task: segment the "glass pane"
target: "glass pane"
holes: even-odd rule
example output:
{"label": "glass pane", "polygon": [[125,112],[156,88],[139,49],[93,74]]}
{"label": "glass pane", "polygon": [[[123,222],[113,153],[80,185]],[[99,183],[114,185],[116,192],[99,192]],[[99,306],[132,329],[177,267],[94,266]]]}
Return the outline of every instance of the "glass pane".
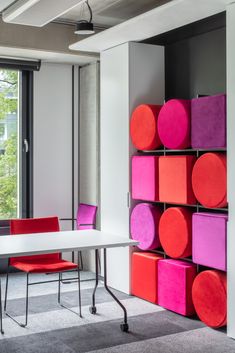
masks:
{"label": "glass pane", "polygon": [[0,69],[0,219],[16,218],[19,214],[19,181],[18,183],[19,175],[19,161],[18,154],[19,126],[20,122],[19,115],[19,72],[10,70]]}

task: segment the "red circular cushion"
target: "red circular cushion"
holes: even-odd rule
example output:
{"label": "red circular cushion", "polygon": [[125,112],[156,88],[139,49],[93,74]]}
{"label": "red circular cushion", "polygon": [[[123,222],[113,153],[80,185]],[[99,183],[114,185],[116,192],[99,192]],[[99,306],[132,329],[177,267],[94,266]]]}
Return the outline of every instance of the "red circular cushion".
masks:
{"label": "red circular cushion", "polygon": [[188,209],[180,207],[173,207],[169,208],[162,214],[159,225],[159,234],[160,242],[167,255],[173,258],[180,258],[190,256],[192,255],[192,213]]}
{"label": "red circular cushion", "polygon": [[164,146],[171,149],[181,149],[189,147],[191,143],[190,138],[191,115],[190,102],[189,100],[175,99],[171,99],[163,106],[159,114],[158,121],[158,131],[160,139]]}
{"label": "red circular cushion", "polygon": [[150,150],[158,148],[161,144],[158,133],[157,126],[157,122],[158,116],[161,106],[159,105],[150,105],[144,104],[137,107],[133,112],[131,118],[130,127],[130,131],[132,142],[135,147],[140,150]]}
{"label": "red circular cushion", "polygon": [[192,295],[193,301],[197,314],[201,320],[207,325],[211,327],[217,328],[226,325],[227,319],[227,308],[226,304],[227,300],[227,295],[226,274],[222,272],[214,270],[209,270],[200,273],[195,279],[193,284],[192,291]]}
{"label": "red circular cushion", "polygon": [[227,185],[226,156],[221,153],[206,153],[199,157],[194,166],[192,174],[192,184],[194,193],[197,199],[203,206],[212,208],[219,207],[223,207],[227,205]]}
{"label": "red circular cushion", "polygon": [[138,247],[143,250],[149,250],[154,249],[160,246],[159,238],[158,233],[158,228],[161,212],[159,208],[150,204],[145,203],[141,203],[136,205],[133,210],[131,216],[130,223],[130,227],[131,235],[132,239],[139,241]]}

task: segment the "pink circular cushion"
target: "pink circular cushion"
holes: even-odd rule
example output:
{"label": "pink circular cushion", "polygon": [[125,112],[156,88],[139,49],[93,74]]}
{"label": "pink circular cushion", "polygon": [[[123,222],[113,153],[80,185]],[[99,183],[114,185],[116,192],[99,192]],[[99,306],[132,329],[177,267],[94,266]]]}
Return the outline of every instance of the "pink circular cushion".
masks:
{"label": "pink circular cushion", "polygon": [[173,99],[165,103],[160,111],[158,118],[158,131],[160,139],[164,146],[170,149],[181,149],[189,147],[191,143],[190,138],[191,119],[190,106],[190,100]]}
{"label": "pink circular cushion", "polygon": [[158,134],[157,127],[157,122],[158,116],[161,106],[159,105],[154,105],[142,104],[137,107],[133,112],[131,117],[130,126],[130,133],[132,142],[135,147],[140,150],[152,150],[159,147],[161,144]]}
{"label": "pink circular cushion", "polygon": [[132,212],[130,222],[130,228],[132,240],[133,239],[141,243],[137,246],[143,250],[149,250],[157,248],[160,246],[159,238],[158,233],[158,229],[159,221],[161,216],[161,212],[159,208],[150,204],[142,203],[135,206]]}
{"label": "pink circular cushion", "polygon": [[187,257],[192,255],[192,215],[191,211],[185,208],[181,207],[169,207],[162,215],[159,224],[159,234],[160,242],[163,248],[167,255],[173,258],[180,258]]}
{"label": "pink circular cushion", "polygon": [[207,325],[211,327],[217,328],[226,325],[227,319],[227,293],[226,274],[222,272],[215,270],[208,270],[202,272],[198,274],[194,281],[192,289],[192,297],[196,312],[200,319]]}
{"label": "pink circular cushion", "polygon": [[214,208],[219,207],[223,207],[227,205],[227,181],[226,160],[226,156],[221,153],[205,153],[197,159],[192,172],[192,185],[194,193],[198,201],[205,207]]}

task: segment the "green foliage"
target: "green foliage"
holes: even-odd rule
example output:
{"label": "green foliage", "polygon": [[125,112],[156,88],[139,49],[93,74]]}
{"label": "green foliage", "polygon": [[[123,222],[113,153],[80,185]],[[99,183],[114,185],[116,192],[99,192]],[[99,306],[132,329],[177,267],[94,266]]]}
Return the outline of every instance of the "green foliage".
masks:
{"label": "green foliage", "polygon": [[17,137],[14,133],[5,143],[5,153],[0,156],[0,219],[7,218],[13,218],[17,216]]}
{"label": "green foliage", "polygon": [[17,111],[17,107],[18,99],[17,101],[18,93],[18,72],[16,71],[2,70],[0,72],[0,119],[5,119],[8,113],[12,113]]}
{"label": "green foliage", "polygon": [[[17,137],[16,132],[11,134],[8,138],[3,144],[4,148],[4,153],[0,155],[0,219],[16,218],[17,214]],[[18,71],[0,70],[0,120],[6,119],[8,114],[17,112],[18,98]]]}

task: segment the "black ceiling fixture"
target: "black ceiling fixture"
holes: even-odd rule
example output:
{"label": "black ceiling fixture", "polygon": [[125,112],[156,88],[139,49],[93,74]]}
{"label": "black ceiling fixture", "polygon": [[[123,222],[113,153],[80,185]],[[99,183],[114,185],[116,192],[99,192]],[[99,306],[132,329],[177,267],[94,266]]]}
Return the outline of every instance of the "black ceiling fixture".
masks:
{"label": "black ceiling fixture", "polygon": [[91,7],[90,6],[88,0],[86,0],[85,3],[87,6],[89,13],[90,16],[89,20],[82,19],[77,23],[75,32],[73,33],[77,34],[82,35],[87,35],[95,33],[94,28],[92,21],[93,16]]}

